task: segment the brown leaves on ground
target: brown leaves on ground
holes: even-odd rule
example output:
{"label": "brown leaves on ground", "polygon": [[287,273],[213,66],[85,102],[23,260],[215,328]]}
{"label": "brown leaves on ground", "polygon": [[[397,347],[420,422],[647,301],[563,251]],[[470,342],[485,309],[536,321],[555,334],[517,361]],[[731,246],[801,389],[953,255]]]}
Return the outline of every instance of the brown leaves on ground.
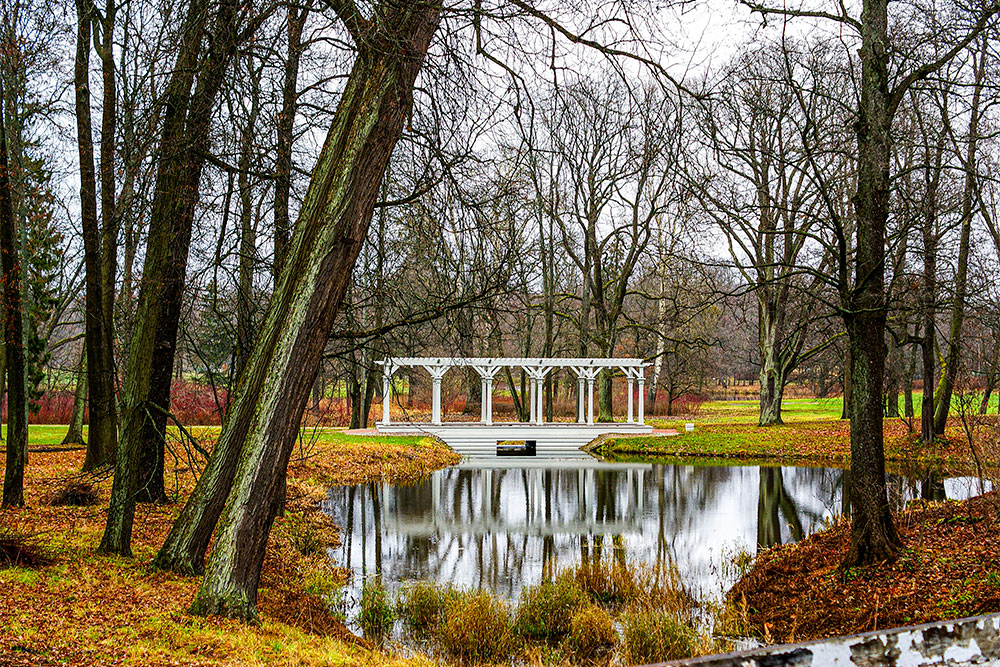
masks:
{"label": "brown leaves on ground", "polygon": [[[234,621],[193,617],[186,613],[200,580],[154,570],[149,565],[195,481],[186,463],[167,470],[168,493],[178,499],[167,505],[143,504],[137,508],[133,539],[134,559],[100,556],[96,552],[104,526],[112,479],[106,470],[94,475],[80,473],[83,451],[57,451],[31,454],[26,472],[26,508],[0,510],[0,533],[31,549],[37,561],[0,565],[0,665],[171,665],[264,664],[269,665],[386,664],[394,661],[351,634],[328,608],[324,598],[342,584],[347,573],[334,567],[325,550],[338,544],[337,528],[317,507],[330,483],[413,479],[458,459],[450,450],[428,439],[399,442],[381,438],[351,438],[333,435],[313,443],[308,456],[290,463],[285,514],[275,522],[265,559],[259,601],[261,625],[250,627]],[[74,485],[89,485],[97,494],[96,506],[52,505],[44,503]]]}
{"label": "brown leaves on ground", "polygon": [[760,554],[750,570],[730,592],[729,601],[737,610],[745,606],[745,622],[752,633],[778,643],[807,640],[1000,611],[1000,494],[991,493],[970,500],[934,503],[915,501],[894,519],[905,545],[897,561],[838,571],[849,542],[850,524],[844,521],[797,544],[776,547]]}

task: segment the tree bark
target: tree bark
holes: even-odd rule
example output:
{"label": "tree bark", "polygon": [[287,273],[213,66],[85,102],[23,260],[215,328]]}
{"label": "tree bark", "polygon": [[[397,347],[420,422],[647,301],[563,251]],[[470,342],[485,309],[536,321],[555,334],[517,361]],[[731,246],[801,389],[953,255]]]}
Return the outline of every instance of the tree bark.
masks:
{"label": "tree bark", "polygon": [[68,432],[60,444],[85,444],[83,431],[84,419],[84,414],[86,406],[87,390],[86,352],[85,344],[82,348],[77,368],[77,376],[75,385],[73,411],[71,417]]}
{"label": "tree bark", "polygon": [[272,517],[270,512],[253,511],[253,499],[263,499],[268,507],[282,486],[304,406],[330,330],[367,231],[390,154],[400,136],[411,106],[414,83],[439,20],[440,7],[432,3],[391,4],[384,9],[383,21],[366,28],[358,40],[358,54],[309,187],[276,292],[241,388],[255,390],[239,393],[232,409],[239,426],[231,429],[242,451],[205,575],[192,607],[193,613],[255,620],[257,589]]}
{"label": "tree bark", "polygon": [[[130,345],[122,401],[123,425],[106,527],[100,549],[104,553],[129,555],[134,509],[141,488],[143,499],[161,499],[163,442],[169,399],[176,339],[194,212],[201,172],[208,149],[210,121],[216,96],[236,43],[236,0],[222,0],[216,7],[210,48],[202,58],[201,43],[207,20],[207,0],[192,0],[185,22],[184,36],[166,94],[164,121],[160,143],[160,155],[142,281],[139,294],[136,321]],[[195,90],[191,91],[200,58],[202,67]]]}
{"label": "tree bark", "polygon": [[850,419],[850,406],[852,402],[852,393],[851,370],[850,353],[848,349],[842,373],[843,395],[842,410],[841,419]]}
{"label": "tree bark", "polygon": [[921,347],[923,390],[921,405],[921,441],[925,444],[930,444],[933,440],[934,395],[935,377],[936,310],[937,248],[938,237],[936,226],[937,194],[941,164],[942,144],[938,143],[934,157],[928,155],[925,170],[926,191],[923,203],[923,224],[922,229],[923,251],[923,268],[921,298],[921,311],[923,322],[923,331]]}
{"label": "tree bark", "polygon": [[3,507],[24,506],[24,474],[28,456],[27,448],[28,438],[22,291],[22,272],[10,177],[3,95],[0,87],[0,268],[3,278],[2,290],[4,309],[4,337],[6,352],[7,387],[8,399],[6,454],[2,503]]}
{"label": "tree bark", "polygon": [[235,368],[235,377],[239,377],[248,360],[253,343],[254,333],[253,310],[253,283],[257,236],[257,228],[254,222],[252,188],[249,172],[260,106],[260,89],[261,69],[254,69],[252,56],[249,56],[249,66],[251,81],[250,106],[249,115],[242,137],[237,179],[238,185],[240,209],[240,238],[238,268],[237,300],[236,307],[237,312]]}
{"label": "tree bark", "polygon": [[844,318],[849,341],[852,393],[850,409],[851,425],[851,484],[852,526],[850,547],[841,566],[845,568],[894,558],[902,545],[891,518],[886,488],[883,434],[882,393],[886,352],[884,335],[887,312],[885,288],[886,229],[888,220],[891,101],[888,86],[888,0],[863,0],[861,63],[861,100],[856,128],[858,145],[857,190],[854,199],[857,222],[854,285],[845,293]]}
{"label": "tree bark", "polygon": [[85,274],[85,347],[87,356],[89,429],[86,453],[83,470],[91,470],[111,464],[114,460],[117,441],[114,358],[112,343],[112,332],[108,329],[109,315],[105,313],[105,303],[107,280],[104,274],[108,267],[103,256],[102,235],[98,218],[89,82],[90,27],[94,18],[92,4],[87,0],[77,0],[78,24],[74,78],[79,160],[80,164],[81,223],[84,248]]}
{"label": "tree bark", "polygon": [[933,432],[938,435],[943,435],[950,409],[952,396],[961,360],[961,348],[968,284],[968,273],[974,203],[979,185],[976,164],[981,100],[989,40],[983,37],[976,69],[972,103],[970,111],[969,135],[965,165],[965,178],[960,221],[961,229],[955,280],[955,290],[953,299],[947,351],[943,364],[940,383],[935,398],[935,410],[933,422]]}
{"label": "tree bark", "polygon": [[382,176],[411,105],[413,84],[440,16],[438,5],[422,3],[394,6],[377,28],[365,28],[357,57],[314,172],[281,273],[280,279],[211,459],[157,557],[158,566],[181,572],[200,572],[210,538],[225,503],[226,509],[208,572],[192,608],[198,613],[253,618],[256,614],[256,587],[272,518],[269,512],[250,512],[241,499],[260,498],[267,506],[281,484],[307,396],[333,319],[339,307],[370,222]]}
{"label": "tree bark", "polygon": [[[916,369],[916,362],[917,346],[912,344],[904,378],[904,418],[911,419],[915,416],[913,394],[913,385]],[[914,333],[914,337],[918,330],[915,326]]]}
{"label": "tree bark", "polygon": [[277,281],[290,233],[290,204],[292,153],[294,134],[294,121],[296,113],[298,92],[297,83],[301,57],[303,51],[302,38],[303,28],[311,7],[311,0],[307,0],[300,6],[289,2],[286,28],[287,32],[287,54],[283,75],[281,112],[278,118],[276,133],[275,194],[274,264],[273,275]]}

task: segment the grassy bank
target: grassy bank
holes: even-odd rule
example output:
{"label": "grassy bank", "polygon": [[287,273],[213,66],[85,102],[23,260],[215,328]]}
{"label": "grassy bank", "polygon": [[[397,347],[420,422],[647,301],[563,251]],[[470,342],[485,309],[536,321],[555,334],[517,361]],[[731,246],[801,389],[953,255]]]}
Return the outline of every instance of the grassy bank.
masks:
{"label": "grassy bank", "polygon": [[[684,431],[685,421],[655,421],[657,427],[678,429],[678,435],[659,435],[606,438],[595,451],[614,459],[647,458],[691,458],[749,460],[772,459],[791,462],[845,464],[850,461],[850,426],[848,421],[839,419],[839,402],[834,410],[826,400],[795,399],[785,413],[785,424],[767,427],[756,426],[756,404],[741,402],[706,402],[704,413],[686,420],[695,424],[694,432]],[[909,464],[925,467],[967,468],[973,465],[972,453],[958,419],[952,418],[944,436],[930,446],[923,446],[911,428],[919,430],[919,422],[899,419],[884,419],[886,460],[892,463]],[[990,425],[995,427],[997,418],[991,415],[989,424],[980,425],[980,432],[985,433]]]}
{"label": "grassy bank", "polygon": [[909,508],[894,517],[905,547],[897,561],[842,572],[837,569],[849,545],[850,526],[844,521],[799,543],[776,547],[761,554],[729,595],[734,607],[742,610],[741,631],[777,643],[815,639],[945,619],[1000,612],[1000,496],[992,493],[966,501],[912,502]]}
{"label": "grassy bank", "polygon": [[[195,618],[186,613],[199,581],[154,570],[147,566],[193,485],[192,467],[200,468],[201,460],[178,442],[173,443],[182,461],[168,461],[167,485],[175,501],[167,505],[141,505],[137,512],[132,559],[97,556],[111,481],[107,472],[96,476],[80,474],[83,451],[32,452],[26,475],[26,508],[0,511],[0,663],[16,665],[97,664],[156,665],[190,664],[327,665],[425,664],[429,661],[419,656],[404,661],[393,659],[351,634],[328,610],[327,597],[337,595],[347,573],[332,566],[325,549],[338,543],[337,530],[317,506],[329,486],[373,480],[400,481],[420,478],[433,470],[457,462],[457,455],[434,441],[421,438],[367,438],[328,431],[305,433],[290,466],[286,515],[276,521],[268,547],[260,595],[261,625],[247,626],[226,620]],[[87,506],[52,506],[51,500],[73,483],[96,490],[95,503]],[[59,444],[66,427],[31,427],[32,446]],[[204,446],[218,429],[195,429]]]}

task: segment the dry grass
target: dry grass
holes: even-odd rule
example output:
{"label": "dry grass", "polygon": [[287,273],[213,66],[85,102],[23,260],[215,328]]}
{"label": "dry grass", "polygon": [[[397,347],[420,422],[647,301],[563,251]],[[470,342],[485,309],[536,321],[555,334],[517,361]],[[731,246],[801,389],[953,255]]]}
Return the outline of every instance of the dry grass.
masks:
{"label": "dry grass", "polygon": [[338,543],[337,529],[316,507],[329,484],[371,479],[412,479],[457,459],[449,450],[429,440],[331,437],[312,444],[307,458],[294,461],[290,467],[285,516],[275,521],[264,565],[259,601],[261,625],[249,626],[227,620],[192,617],[186,613],[200,580],[154,570],[148,566],[195,481],[187,462],[167,470],[168,492],[179,501],[164,505],[139,505],[136,517],[132,560],[97,555],[112,480],[105,474],[90,481],[99,501],[91,506],[44,504],[79,479],[83,451],[32,453],[26,473],[26,508],[0,510],[0,521],[4,534],[34,536],[29,543],[50,561],[33,567],[0,565],[0,664],[23,665],[331,665],[430,664],[420,655],[403,660],[386,655],[351,634],[327,608],[323,598],[342,584],[347,574],[332,567],[324,548]]}

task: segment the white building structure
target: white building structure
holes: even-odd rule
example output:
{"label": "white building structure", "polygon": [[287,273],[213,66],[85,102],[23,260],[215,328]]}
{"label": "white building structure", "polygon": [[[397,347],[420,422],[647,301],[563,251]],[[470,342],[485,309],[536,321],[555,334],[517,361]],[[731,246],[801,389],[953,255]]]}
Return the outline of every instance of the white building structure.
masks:
{"label": "white building structure", "polygon": [[[376,426],[378,432],[398,434],[427,433],[438,436],[460,453],[471,456],[495,456],[497,443],[506,440],[535,440],[538,455],[585,455],[580,448],[602,434],[638,434],[651,432],[652,428],[645,424],[644,405],[645,386],[644,369],[649,365],[639,359],[558,358],[392,357],[379,362],[383,367],[383,416]],[[395,424],[391,421],[390,406],[393,396],[393,376],[403,367],[423,367],[432,379],[432,411],[430,423],[409,421]],[[441,391],[442,380],[449,369],[472,367],[481,378],[481,415],[479,421],[444,422]],[[523,369],[529,380],[529,420],[525,422],[494,423],[492,403],[494,380],[503,368]],[[578,391],[576,423],[546,422],[542,388],[546,377],[555,369],[567,369],[576,375]],[[601,369],[620,369],[627,379],[628,387],[626,422],[594,422],[594,383]]]}

